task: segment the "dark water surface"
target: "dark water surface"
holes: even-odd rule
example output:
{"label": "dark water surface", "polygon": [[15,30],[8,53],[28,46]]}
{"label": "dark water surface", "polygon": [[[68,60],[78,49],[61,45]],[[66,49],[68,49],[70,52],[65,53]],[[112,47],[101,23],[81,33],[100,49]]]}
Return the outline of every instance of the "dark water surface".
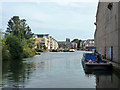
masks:
{"label": "dark water surface", "polygon": [[120,88],[120,78],[118,74],[114,72],[106,72],[89,74],[85,74],[81,63],[81,59],[84,52],[85,51],[78,51],[74,52],[54,52],[42,53],[41,55],[37,55],[31,58],[27,58],[21,61],[16,61],[12,62],[4,61],[3,64],[3,77],[3,87],[7,87],[14,88],[12,87],[29,88],[97,88]]}

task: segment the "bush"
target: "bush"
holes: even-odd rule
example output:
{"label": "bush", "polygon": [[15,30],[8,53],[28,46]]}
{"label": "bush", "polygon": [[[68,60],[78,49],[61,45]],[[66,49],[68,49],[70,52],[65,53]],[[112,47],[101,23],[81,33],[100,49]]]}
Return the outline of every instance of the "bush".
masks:
{"label": "bush", "polygon": [[7,40],[6,38],[6,42],[5,42],[8,47],[8,49],[10,53],[12,59],[21,59],[22,58],[23,48],[20,41],[17,37],[12,35],[8,35]]}
{"label": "bush", "polygon": [[36,48],[36,50],[35,48],[36,52],[43,52],[43,50]]}
{"label": "bush", "polygon": [[11,56],[9,50],[8,51],[8,46],[5,44],[6,40],[6,38],[3,38],[2,41],[2,59],[5,60],[9,60]]}
{"label": "bush", "polygon": [[29,57],[30,57],[35,55],[35,50],[33,50],[30,48],[29,47],[29,46],[26,39],[23,39],[22,42],[23,50],[22,57],[26,58]]}
{"label": "bush", "polygon": [[30,57],[35,55],[35,50],[31,50],[31,49],[27,47],[28,48],[24,48],[23,50],[23,54],[21,55],[25,58]]}
{"label": "bush", "polygon": [[46,49],[40,49],[36,48],[35,51],[38,52],[46,52],[48,50]]}
{"label": "bush", "polygon": [[19,59],[25,58],[29,57],[34,56],[36,51],[30,48],[29,46],[33,44],[29,44],[32,42],[26,42],[29,40],[23,39],[22,40],[15,36],[11,34],[12,35],[5,35],[5,36],[2,41],[2,59],[4,60]]}
{"label": "bush", "polygon": [[2,59],[5,60],[11,60],[11,56],[9,50],[2,50]]}

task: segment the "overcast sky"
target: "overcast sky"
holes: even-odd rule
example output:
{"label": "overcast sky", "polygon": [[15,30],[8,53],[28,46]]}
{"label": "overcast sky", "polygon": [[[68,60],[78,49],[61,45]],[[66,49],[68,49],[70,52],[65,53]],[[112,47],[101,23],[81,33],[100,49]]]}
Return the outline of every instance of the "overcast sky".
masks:
{"label": "overcast sky", "polygon": [[38,2],[40,1],[34,2],[5,2],[3,3],[2,1],[2,29],[4,30],[6,29],[8,20],[14,16],[19,16],[21,20],[22,19],[26,19],[27,20],[27,24],[31,27],[33,33],[40,33],[38,34],[45,33],[50,34],[52,37],[59,41],[64,40],[67,38],[70,38],[71,40],[75,38],[82,39],[90,39],[94,38],[95,25],[94,27],[94,25],[97,8],[98,3],[97,1],[91,2],[75,2],[66,0],[66,2],[61,2],[57,0],[56,1],[50,2],[49,1],[43,2]]}

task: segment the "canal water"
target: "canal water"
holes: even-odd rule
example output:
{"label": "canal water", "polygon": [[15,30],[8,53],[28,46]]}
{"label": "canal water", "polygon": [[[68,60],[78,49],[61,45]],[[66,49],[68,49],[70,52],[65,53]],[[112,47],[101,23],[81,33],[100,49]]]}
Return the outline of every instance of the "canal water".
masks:
{"label": "canal water", "polygon": [[115,72],[111,72],[93,73],[85,73],[81,63],[81,59],[83,54],[85,51],[78,51],[74,52],[52,52],[42,53],[41,55],[37,55],[33,57],[24,59],[19,61],[20,60],[12,62],[6,61],[3,62],[3,73],[2,71],[3,77],[2,75],[3,79],[2,81],[3,83],[3,87],[12,88],[53,88],[120,88],[120,75]]}

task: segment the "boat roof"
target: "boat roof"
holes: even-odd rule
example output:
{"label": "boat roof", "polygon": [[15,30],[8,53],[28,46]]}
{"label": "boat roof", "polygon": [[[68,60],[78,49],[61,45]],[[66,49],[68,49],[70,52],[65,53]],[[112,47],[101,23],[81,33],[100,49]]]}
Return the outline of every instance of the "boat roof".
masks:
{"label": "boat roof", "polygon": [[[97,59],[96,54],[97,53],[84,53],[83,56],[87,59]],[[98,55],[101,57],[101,54]]]}
{"label": "boat roof", "polygon": [[96,49],[96,47],[92,46],[87,46],[86,49]]}
{"label": "boat roof", "polygon": [[89,52],[85,52],[87,53],[83,53],[83,55],[89,55],[87,54],[93,55],[97,53]]}

